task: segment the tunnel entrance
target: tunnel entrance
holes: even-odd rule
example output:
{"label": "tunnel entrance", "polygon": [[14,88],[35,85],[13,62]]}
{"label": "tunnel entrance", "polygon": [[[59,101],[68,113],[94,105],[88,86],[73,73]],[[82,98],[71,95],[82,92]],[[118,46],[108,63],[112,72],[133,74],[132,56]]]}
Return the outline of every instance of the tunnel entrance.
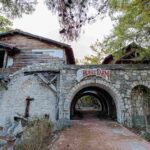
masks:
{"label": "tunnel entrance", "polygon": [[82,89],[75,95],[72,101],[71,106],[70,115],[71,113],[71,119],[79,119],[94,118],[105,119],[109,119],[116,120],[117,118],[116,110],[116,106],[114,101],[112,97],[107,91],[103,89],[98,87],[91,86]]}

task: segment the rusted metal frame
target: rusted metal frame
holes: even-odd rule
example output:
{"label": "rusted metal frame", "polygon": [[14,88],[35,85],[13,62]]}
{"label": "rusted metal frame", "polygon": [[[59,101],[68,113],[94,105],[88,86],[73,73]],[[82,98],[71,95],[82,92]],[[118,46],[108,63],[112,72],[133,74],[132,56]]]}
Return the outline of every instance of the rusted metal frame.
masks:
{"label": "rusted metal frame", "polygon": [[28,97],[26,99],[26,104],[25,113],[24,117],[27,118],[29,117],[29,114],[30,102],[34,100],[34,98]]}

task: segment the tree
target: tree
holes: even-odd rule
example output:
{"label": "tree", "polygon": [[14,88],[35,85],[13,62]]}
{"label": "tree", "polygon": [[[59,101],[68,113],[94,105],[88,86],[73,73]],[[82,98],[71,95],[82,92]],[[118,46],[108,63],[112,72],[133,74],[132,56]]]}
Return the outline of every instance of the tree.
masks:
{"label": "tree", "polygon": [[112,34],[105,38],[105,41],[107,41],[107,44],[108,48],[114,51],[118,50],[124,47],[129,44],[129,43],[134,42],[141,46],[145,48],[143,51],[143,49],[139,50],[140,55],[141,53],[141,58],[147,56],[145,55],[150,55],[150,26],[149,21],[150,23],[150,16],[149,18],[150,13],[149,11],[150,1],[148,0],[122,0],[120,1],[116,0],[112,0],[109,5],[111,10],[110,13],[112,19],[116,21],[116,24],[112,33]]}
{"label": "tree", "polygon": [[60,34],[65,38],[63,39],[72,40],[70,41],[76,40],[79,36],[82,30],[82,27],[87,23],[91,23],[95,21],[99,16],[102,17],[102,15],[106,13],[108,5],[108,0],[46,0],[46,4],[50,10],[58,15],[61,29],[60,32]]}
{"label": "tree", "polygon": [[[46,3],[49,9],[58,15],[61,28],[61,29],[60,33],[64,35],[67,39],[72,40],[73,40],[79,37],[82,27],[87,23],[91,23],[95,21],[99,18],[97,17],[102,17],[108,12],[112,19],[116,21],[117,25],[115,31],[115,35],[118,35],[120,39],[121,38],[135,38],[142,37],[137,35],[141,35],[144,36],[144,34],[148,35],[149,29],[149,24],[150,20],[149,13],[149,7],[150,3],[149,0],[76,0],[78,1],[70,0],[46,0]],[[120,36],[126,33],[130,33],[125,37]],[[149,36],[148,36],[144,38],[149,40]]]}
{"label": "tree", "polygon": [[[132,1],[126,0],[122,0],[122,2],[118,3],[117,4],[117,0],[114,0],[115,2],[111,4],[112,16],[111,14],[112,18],[113,19],[117,20],[117,23],[114,29],[113,33],[118,39],[122,39],[128,41],[133,40],[139,43],[140,42],[144,42],[145,45],[149,43],[146,43],[149,41],[150,35],[150,24],[149,26],[150,18],[149,16],[150,14],[149,10],[150,2],[149,0],[130,0]],[[118,12],[122,13],[120,14],[115,17],[115,16],[117,12]]]}
{"label": "tree", "polygon": [[[88,57],[88,60],[92,59],[93,60],[98,58],[99,53],[103,48],[105,45],[105,52],[108,53],[113,53],[113,54],[116,59],[122,56],[122,53],[119,53],[119,50],[131,43],[134,42],[141,46],[141,49],[137,49],[140,55],[138,59],[138,60],[142,59],[146,57],[150,57],[150,26],[149,21],[150,23],[150,16],[149,18],[150,12],[149,10],[150,2],[149,0],[110,0],[108,4],[109,9],[109,13],[113,21],[115,21],[115,25],[113,30],[111,34],[104,38],[104,39],[98,47],[96,43],[96,48],[99,49],[97,53],[97,56],[92,56]],[[87,60],[87,57],[85,57],[85,60]]]}
{"label": "tree", "polygon": [[12,22],[8,19],[2,16],[0,16],[0,32],[4,32],[10,29],[10,28],[12,24]]}
{"label": "tree", "polygon": [[[150,1],[148,0],[45,0],[45,3],[50,10],[54,13],[58,15],[58,17],[60,24],[60,34],[66,39],[71,41],[75,40],[79,37],[84,25],[88,23],[92,23],[99,19],[104,17],[108,12],[115,24],[114,30],[113,30],[112,34],[105,38],[103,42],[106,47],[105,49],[109,50],[114,51],[118,50],[125,46],[130,42],[135,41],[142,46],[146,47],[145,52],[141,51],[141,56],[146,56],[144,55],[150,53],[149,49],[150,29],[150,19],[149,15],[150,15],[149,11]],[[38,0],[0,0],[0,15],[10,18],[21,17],[23,13],[27,14],[32,13],[35,9],[36,4]],[[3,25],[10,26],[10,22],[6,19]]]}
{"label": "tree", "polygon": [[22,14],[28,14],[32,13],[35,9],[36,3],[37,5],[37,0],[0,0],[0,31],[3,32],[7,30],[11,27],[12,23],[12,22],[9,20],[14,18],[17,17],[22,17]]}
{"label": "tree", "polygon": [[103,43],[98,40],[92,45],[91,44],[91,48],[94,54],[92,55],[85,56],[83,60],[77,62],[83,64],[88,64],[86,65],[90,64],[94,65],[99,64],[101,64],[104,58],[108,55],[110,51],[107,51],[106,46],[104,42]]}

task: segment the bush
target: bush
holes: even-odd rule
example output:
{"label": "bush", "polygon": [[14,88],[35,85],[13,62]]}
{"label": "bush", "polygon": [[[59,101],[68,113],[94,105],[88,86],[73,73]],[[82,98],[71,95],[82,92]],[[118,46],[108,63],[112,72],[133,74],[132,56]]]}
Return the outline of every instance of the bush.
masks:
{"label": "bush", "polygon": [[35,119],[34,121],[30,121],[25,128],[21,137],[21,141],[20,144],[15,145],[15,150],[48,150],[48,147],[50,139],[51,131],[51,127],[50,122],[46,119]]}
{"label": "bush", "polygon": [[150,133],[143,131],[141,131],[140,134],[140,136],[150,142]]}

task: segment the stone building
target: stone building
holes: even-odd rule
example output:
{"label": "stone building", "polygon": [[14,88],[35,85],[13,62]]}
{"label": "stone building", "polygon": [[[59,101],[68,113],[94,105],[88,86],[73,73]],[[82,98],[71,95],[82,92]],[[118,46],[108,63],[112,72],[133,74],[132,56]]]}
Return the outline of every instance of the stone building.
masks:
{"label": "stone building", "polygon": [[[9,66],[3,62],[4,67],[1,69],[0,108],[0,126],[3,126],[7,120],[13,120],[15,115],[19,114],[28,118],[43,116],[48,116],[52,122],[59,120],[71,120],[77,113],[75,105],[80,98],[86,95],[91,95],[97,98],[102,107],[99,113],[107,119],[112,118],[120,123],[130,127],[133,126],[138,126],[145,127],[145,124],[149,124],[150,106],[149,102],[150,80],[150,68],[149,64],[125,65],[126,64],[117,65],[119,64],[99,65],[84,65],[82,66],[76,65],[71,47],[65,44],[26,33],[22,31],[11,31],[5,34],[0,35],[0,41],[4,44],[2,48],[6,49],[7,53],[11,52],[12,60],[8,62]],[[55,52],[51,54],[51,50]]]}
{"label": "stone building", "polygon": [[[55,63],[66,64],[75,64],[74,55],[72,49],[69,45],[49,39],[31,34],[20,30],[13,30],[8,32],[0,34],[0,93],[0,104],[1,110],[0,120],[6,120],[9,116],[13,116],[17,113],[20,113],[21,115],[25,115],[26,104],[26,100],[28,96],[32,97],[36,100],[36,105],[34,105],[32,110],[32,102],[31,105],[30,115],[37,116],[41,114],[49,114],[51,111],[51,114],[56,111],[55,108],[51,107],[56,105],[57,99],[55,92],[56,88],[52,84],[48,87],[43,85],[37,78],[44,79],[41,75],[37,73],[37,77],[33,76],[20,76],[19,80],[13,80],[14,78],[13,76],[23,68],[35,64],[41,64],[45,63],[51,65],[51,62]],[[43,73],[48,77],[49,81],[54,79],[54,83],[57,75],[53,69],[49,72]],[[51,117],[52,121],[56,117]],[[52,66],[54,69],[55,71],[55,66]]]}
{"label": "stone building", "polygon": [[72,49],[69,45],[59,42],[53,40],[38,36],[25,32],[16,29],[5,33],[1,33],[0,36],[0,71],[3,72],[13,73],[22,68],[26,66],[31,65],[35,63],[49,63],[49,62],[57,60],[57,61],[61,61],[66,64],[75,64],[75,61]]}

